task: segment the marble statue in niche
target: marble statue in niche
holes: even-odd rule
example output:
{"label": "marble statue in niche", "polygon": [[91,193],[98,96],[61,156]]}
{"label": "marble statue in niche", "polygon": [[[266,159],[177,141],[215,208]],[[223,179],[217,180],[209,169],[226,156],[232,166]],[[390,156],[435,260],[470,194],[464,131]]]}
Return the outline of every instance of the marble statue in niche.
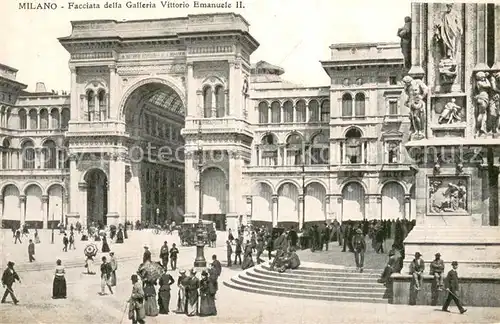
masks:
{"label": "marble statue in niche", "polygon": [[438,47],[441,59],[438,66],[441,78],[441,84],[452,84],[456,78],[457,72],[457,52],[460,42],[462,34],[462,24],[453,9],[453,4],[449,3],[445,4],[446,9],[441,18],[441,23],[434,26],[434,40]]}
{"label": "marble statue in niche", "polygon": [[458,179],[430,179],[429,192],[429,212],[434,213],[464,213],[468,211],[467,190],[465,177]]}
{"label": "marble statue in niche", "polygon": [[475,95],[474,100],[476,107],[476,136],[495,135],[498,133],[499,124],[500,94],[500,72],[496,72],[490,76],[487,72],[480,71],[475,74],[475,79],[476,83],[475,88]]}
{"label": "marble statue in niche", "polygon": [[428,87],[424,84],[422,80],[414,79],[408,75],[403,78],[404,90],[406,97],[405,105],[410,109],[410,119],[411,123],[410,128],[410,136],[412,140],[418,140],[424,138],[426,123],[426,102],[428,94]]}
{"label": "marble statue in niche", "polygon": [[452,98],[445,106],[438,119],[438,123],[441,124],[451,124],[455,123],[462,122],[463,118],[463,116],[462,107],[456,104],[456,99]]}
{"label": "marble statue in niche", "polygon": [[407,16],[404,20],[404,26],[398,29],[397,36],[400,37],[401,41],[400,40],[401,51],[403,55],[404,59],[404,65],[407,69],[411,68],[411,18]]}

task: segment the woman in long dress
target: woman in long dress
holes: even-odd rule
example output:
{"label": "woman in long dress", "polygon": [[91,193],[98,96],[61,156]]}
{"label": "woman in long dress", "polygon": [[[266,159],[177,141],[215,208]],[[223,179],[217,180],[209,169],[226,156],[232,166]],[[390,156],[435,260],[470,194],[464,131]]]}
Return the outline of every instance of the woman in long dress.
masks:
{"label": "woman in long dress", "polygon": [[96,274],[94,267],[94,263],[93,256],[89,255],[88,254],[85,264],[85,266],[87,270],[87,274],[94,275]]}
{"label": "woman in long dress", "polygon": [[102,252],[105,253],[111,252],[110,251],[110,249],[108,244],[107,241],[106,235],[103,235],[102,242]]}
{"label": "woman in long dress", "polygon": [[196,276],[196,271],[192,268],[190,272],[189,280],[186,287],[186,295],[187,303],[186,312],[187,316],[194,316],[198,314],[198,302],[199,294],[198,290],[199,286],[199,280]]}
{"label": "woman in long dress", "polygon": [[34,238],[35,244],[39,244],[41,243],[37,229],[35,229]]}
{"label": "woman in long dress", "polygon": [[54,275],[52,298],[55,299],[63,299],[67,297],[67,287],[65,277],[65,270],[62,264],[61,260],[58,259],[56,262],[55,277]]}
{"label": "woman in long dress", "polygon": [[171,286],[175,281],[170,274],[169,275],[165,269],[161,277],[160,276],[159,284],[160,288],[158,294],[159,314],[168,314],[170,310]]}
{"label": "woman in long dress", "polygon": [[244,258],[244,259],[241,266],[243,270],[250,268],[254,266],[254,262],[252,256],[252,247],[249,241],[247,241],[247,243],[245,247]]}
{"label": "woman in long dress", "polygon": [[184,269],[179,271],[180,277],[179,275],[177,283],[178,287],[178,295],[177,308],[176,313],[179,313],[184,314],[186,311],[186,287],[189,281],[189,277],[187,277],[185,273],[186,273]]}
{"label": "woman in long dress", "polygon": [[216,281],[214,283],[214,277],[213,273],[210,277],[206,271],[202,271],[202,278],[200,282],[200,307],[199,316],[209,316],[216,315],[217,313],[215,305]]}
{"label": "woman in long dress", "polygon": [[143,288],[144,290],[145,300],[144,305],[146,317],[147,316],[153,317],[158,316],[159,312],[156,295],[155,282],[153,282],[146,280],[145,279]]}

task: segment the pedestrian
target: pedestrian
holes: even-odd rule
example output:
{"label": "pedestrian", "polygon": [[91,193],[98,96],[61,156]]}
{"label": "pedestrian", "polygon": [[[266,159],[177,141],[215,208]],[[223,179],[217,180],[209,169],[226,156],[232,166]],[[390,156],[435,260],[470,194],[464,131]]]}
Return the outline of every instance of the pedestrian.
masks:
{"label": "pedestrian", "polygon": [[169,253],[170,255],[170,260],[171,270],[176,270],[178,254],[179,254],[179,250],[177,248],[175,243],[173,243]]}
{"label": "pedestrian", "polygon": [[441,257],[440,253],[436,253],[435,256],[435,260],[432,261],[430,265],[430,275],[434,277],[434,281],[436,286],[439,291],[442,291],[444,286],[443,282],[444,262],[440,257]]}
{"label": "pedestrian", "polygon": [[110,251],[109,244],[108,246],[106,235],[105,233],[102,238],[102,250],[101,248],[102,253],[109,253]]}
{"label": "pedestrian", "polygon": [[234,238],[234,237],[232,233],[232,231],[230,228],[228,231],[228,239],[232,245]]}
{"label": "pedestrian", "polygon": [[410,263],[410,274],[412,275],[414,287],[416,288],[414,289],[418,291],[421,289],[423,282],[423,272],[425,268],[425,264],[422,258],[420,257],[422,256],[420,252],[416,252],[414,260]]}
{"label": "pedestrian", "polygon": [[117,261],[115,257],[114,256],[114,252],[110,252],[109,255],[110,255],[110,259],[109,263],[111,268],[110,281],[110,285],[115,288],[117,280],[116,274],[117,268]]}
{"label": "pedestrian", "polygon": [[1,303],[5,303],[6,302],[6,298],[9,294],[10,295],[12,299],[14,304],[18,304],[20,302],[19,301],[14,294],[13,287],[12,288],[13,283],[17,280],[20,284],[21,283],[20,279],[18,275],[14,269],[14,262],[9,261],[6,269],[3,273],[2,278],[2,284],[5,289],[6,287]]}
{"label": "pedestrian", "polygon": [[28,248],[29,262],[31,262],[35,261],[34,254],[35,256],[35,245],[31,239],[30,238]]}
{"label": "pedestrian", "polygon": [[264,250],[264,243],[262,237],[259,236],[257,240],[256,249],[256,260],[257,264],[259,264],[263,261],[260,258]]}
{"label": "pedestrian", "polygon": [[237,265],[238,265],[238,259],[239,261],[240,266],[242,262],[241,256],[242,252],[242,247],[240,239],[236,239],[235,242],[235,257],[234,264]]}
{"label": "pedestrian", "polygon": [[159,280],[159,287],[160,285],[158,296],[159,314],[169,314],[169,308],[171,296],[171,285],[176,282],[171,275],[167,273],[167,269],[164,267],[163,273]]}
{"label": "pedestrian", "polygon": [[146,244],[144,247],[143,259],[143,263],[147,263],[145,262],[147,261],[151,262],[151,251],[150,253],[149,248]]}
{"label": "pedestrian", "polygon": [[37,229],[35,228],[34,238],[35,242],[35,244],[39,244],[41,243]]}
{"label": "pedestrian", "polygon": [[101,274],[101,290],[100,295],[106,295],[105,289],[107,286],[111,294],[113,294],[113,291],[110,282],[111,268],[105,256],[103,256],[102,259],[102,263],[100,268]]}
{"label": "pedestrian", "polygon": [[187,305],[186,294],[186,288],[189,282],[189,277],[186,276],[186,271],[184,270],[180,270],[179,272],[179,276],[177,281],[178,289],[178,293],[177,308],[176,313],[181,314],[185,314]]}
{"label": "pedestrian", "polygon": [[[201,274],[202,278],[200,282],[200,303],[199,316],[211,316],[217,314],[215,306],[215,292],[209,278],[207,271],[203,270]],[[251,246],[248,247],[251,249]]]}
{"label": "pedestrian", "polygon": [[325,251],[328,251],[329,247],[330,235],[330,228],[328,224],[326,222],[324,225],[323,231],[322,229],[321,246],[322,246],[320,250],[321,250],[324,244],[325,247]]}
{"label": "pedestrian", "polygon": [[463,306],[460,301],[458,297],[459,291],[459,284],[457,271],[458,265],[458,261],[453,261],[451,265],[452,265],[452,269],[448,273],[446,278],[447,288],[448,295],[442,308],[443,311],[449,312],[448,308],[452,300],[454,301],[459,310],[461,315],[467,311]]}
{"label": "pedestrian", "polygon": [[163,268],[167,269],[168,264],[169,252],[168,243],[169,242],[165,241],[163,246],[161,247],[160,254],[159,256],[162,261],[162,264]]}
{"label": "pedestrian", "polygon": [[65,299],[67,296],[67,286],[65,278],[65,270],[60,259],[59,258],[56,262],[56,266],[53,284],[52,298],[55,299]]}
{"label": "pedestrian", "polygon": [[69,243],[69,249],[76,249],[75,244],[75,240],[73,231],[70,232]]}
{"label": "pedestrian", "polygon": [[227,260],[227,266],[230,267],[232,266],[232,254],[233,252],[231,242],[232,241],[228,240],[226,242]]}
{"label": "pedestrian", "polygon": [[199,285],[199,280],[196,276],[196,271],[193,269],[191,269],[189,279],[187,283],[186,290],[186,301],[187,299],[186,312],[187,316],[193,316],[198,315],[198,309],[199,291],[198,293]]}
{"label": "pedestrian", "polygon": [[217,256],[215,254],[213,255],[212,256],[212,262],[211,264],[214,270],[215,275],[218,277],[221,275],[222,270],[222,266],[219,260],[217,260]]}
{"label": "pedestrian", "polygon": [[21,237],[21,232],[18,228],[15,232],[15,242],[14,242],[16,245],[18,240],[20,244],[22,244]]}
{"label": "pedestrian", "polygon": [[68,248],[69,240],[66,233],[64,233],[63,242],[63,244],[64,246],[62,251],[65,252],[67,252]]}
{"label": "pedestrian", "polygon": [[352,244],[354,252],[356,266],[358,271],[361,273],[363,272],[364,264],[364,256],[366,249],[366,244],[365,239],[364,239],[362,230],[359,227],[356,231],[356,233],[352,238]]}
{"label": "pedestrian", "polygon": [[131,319],[133,324],[144,324],[145,313],[144,304],[144,293],[142,285],[138,280],[138,276],[135,274],[131,276],[132,286],[133,284],[131,296],[128,302],[129,304],[129,319]]}

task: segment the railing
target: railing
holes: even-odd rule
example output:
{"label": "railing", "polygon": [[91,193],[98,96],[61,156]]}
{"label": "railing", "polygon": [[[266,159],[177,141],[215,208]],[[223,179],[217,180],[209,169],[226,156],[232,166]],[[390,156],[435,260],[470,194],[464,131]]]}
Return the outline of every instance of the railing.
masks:
{"label": "railing", "polygon": [[120,121],[91,121],[83,122],[80,121],[76,122],[70,122],[68,129],[68,132],[75,136],[78,133],[112,133],[116,134],[117,133],[125,133],[125,123]]}
{"label": "railing", "polygon": [[302,174],[302,170],[306,173],[322,172],[326,172],[330,169],[328,164],[319,164],[317,165],[306,165],[303,170],[302,165],[288,165],[266,166],[246,166],[243,172],[254,173],[276,172],[287,173]]}
{"label": "railing", "polygon": [[56,177],[59,176],[69,176],[69,169],[43,169],[0,169],[0,175],[5,176],[13,177],[18,176],[50,176]]}
{"label": "railing", "polygon": [[220,118],[186,118],[183,134],[197,132],[201,125],[201,129],[204,133],[223,132],[227,132],[230,130],[234,130],[245,131],[250,132],[249,129],[250,124],[246,121],[235,117],[224,117]]}
{"label": "railing", "polygon": [[12,129],[8,128],[0,127],[0,133],[3,134],[7,135],[11,135],[34,136],[32,137],[41,136],[51,136],[64,135],[64,131],[62,128],[54,129]]}

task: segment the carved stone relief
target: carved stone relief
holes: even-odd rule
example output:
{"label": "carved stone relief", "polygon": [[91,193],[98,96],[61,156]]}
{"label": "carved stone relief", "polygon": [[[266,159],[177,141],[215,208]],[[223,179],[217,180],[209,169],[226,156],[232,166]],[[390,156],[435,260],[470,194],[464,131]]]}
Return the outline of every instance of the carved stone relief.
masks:
{"label": "carved stone relief", "polygon": [[444,177],[428,177],[428,183],[429,187],[428,190],[429,194],[428,199],[428,212],[432,214],[453,214],[468,213],[468,177],[462,177],[446,176]]}
{"label": "carved stone relief", "polygon": [[476,121],[476,136],[482,136],[491,135],[496,136],[498,132],[499,124],[500,96],[500,72],[497,72],[490,75],[489,73],[480,71],[475,74],[475,86],[474,97]]}
{"label": "carved stone relief", "polygon": [[466,118],[466,110],[464,97],[435,97],[432,101],[432,107],[433,113],[432,120],[434,124],[445,125],[452,125],[465,124]]}
{"label": "carved stone relief", "polygon": [[410,136],[411,140],[419,140],[425,138],[426,120],[426,102],[428,94],[428,87],[424,84],[422,80],[414,79],[408,75],[403,78],[404,89],[406,96],[405,104],[410,110]]}

